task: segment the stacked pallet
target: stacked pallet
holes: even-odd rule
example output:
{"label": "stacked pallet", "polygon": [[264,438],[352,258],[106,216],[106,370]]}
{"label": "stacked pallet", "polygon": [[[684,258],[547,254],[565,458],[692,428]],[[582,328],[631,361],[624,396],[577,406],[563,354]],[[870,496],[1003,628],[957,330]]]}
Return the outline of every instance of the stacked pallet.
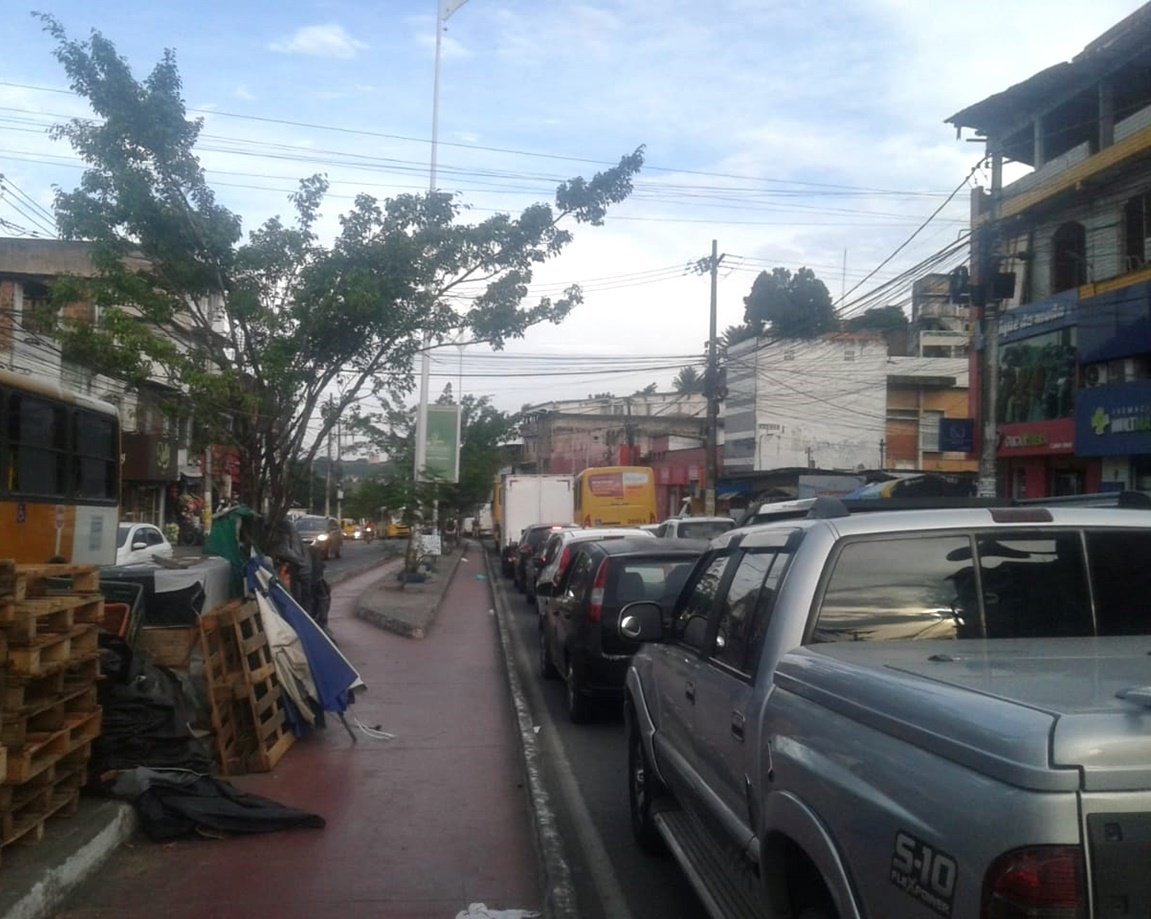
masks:
{"label": "stacked pallet", "polygon": [[257,604],[250,600],[230,602],[201,617],[200,622],[202,655],[210,705],[215,746],[222,774],[227,775],[270,771],[294,742],[283,708],[281,688]]}
{"label": "stacked pallet", "polygon": [[46,565],[37,566],[0,562],[0,751],[0,849],[15,843],[36,843],[42,838],[48,817],[74,813],[84,784],[93,741],[100,733],[101,717],[96,688],[99,677],[98,625],[103,617],[103,599],[99,591],[98,569],[94,566]]}

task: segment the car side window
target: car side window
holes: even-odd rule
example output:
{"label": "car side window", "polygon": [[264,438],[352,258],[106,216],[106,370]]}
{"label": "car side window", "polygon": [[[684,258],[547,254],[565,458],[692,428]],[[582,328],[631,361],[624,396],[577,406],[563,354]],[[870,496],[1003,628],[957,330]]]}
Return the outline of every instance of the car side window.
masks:
{"label": "car side window", "polygon": [[564,593],[569,594],[578,599],[583,595],[590,580],[593,561],[589,555],[581,552],[569,567],[569,575]]}
{"label": "car side window", "polygon": [[147,541],[149,545],[159,545],[164,542],[164,538],[162,534],[158,529],[150,528],[146,531]]}
{"label": "car side window", "polygon": [[726,569],[732,557],[726,554],[713,557],[698,571],[689,592],[677,611],[676,633],[680,642],[699,651],[703,648],[707,630],[707,622]]}
{"label": "car side window", "polygon": [[718,627],[712,659],[748,676],[752,673],[774,604],[775,593],[785,565],[785,554],[774,551],[753,551],[745,553],[739,559],[726,595],[721,605]]}

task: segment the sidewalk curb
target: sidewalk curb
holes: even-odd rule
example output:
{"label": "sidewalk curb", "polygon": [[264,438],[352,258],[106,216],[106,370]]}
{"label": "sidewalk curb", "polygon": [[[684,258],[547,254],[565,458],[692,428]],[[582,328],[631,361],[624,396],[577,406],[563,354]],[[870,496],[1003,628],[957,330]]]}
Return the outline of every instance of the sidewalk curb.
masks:
{"label": "sidewalk curb", "polygon": [[[492,587],[491,595],[510,692],[517,717],[528,795],[534,826],[544,894],[544,907],[546,919],[579,919],[580,914],[570,868],[564,854],[564,845],[544,778],[540,752],[530,708],[515,662],[507,608]],[[480,548],[490,584],[500,575],[492,556],[480,542]]]}

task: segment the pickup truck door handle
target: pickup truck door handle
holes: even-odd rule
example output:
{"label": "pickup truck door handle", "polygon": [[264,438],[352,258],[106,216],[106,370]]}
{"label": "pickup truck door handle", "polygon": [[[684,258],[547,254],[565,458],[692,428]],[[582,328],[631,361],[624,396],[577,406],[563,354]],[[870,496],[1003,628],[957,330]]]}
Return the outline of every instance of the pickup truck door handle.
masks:
{"label": "pickup truck door handle", "polygon": [[731,733],[736,740],[743,742],[745,731],[745,717],[739,711],[733,711],[731,723]]}
{"label": "pickup truck door handle", "polygon": [[686,681],[684,691],[688,701],[694,704],[695,700],[695,690],[694,683],[690,681]]}

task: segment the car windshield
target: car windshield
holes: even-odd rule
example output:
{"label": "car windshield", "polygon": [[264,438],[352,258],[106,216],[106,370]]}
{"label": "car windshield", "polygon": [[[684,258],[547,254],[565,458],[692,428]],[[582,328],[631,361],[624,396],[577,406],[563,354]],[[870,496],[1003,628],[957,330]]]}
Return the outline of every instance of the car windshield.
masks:
{"label": "car windshield", "polygon": [[300,517],[295,522],[297,531],[303,534],[310,534],[324,532],[329,528],[327,522],[324,518],[318,517]]}
{"label": "car windshield", "polygon": [[696,539],[709,539],[732,528],[734,522],[728,521],[685,521],[678,524],[678,535],[683,538]]}
{"label": "car windshield", "polygon": [[664,603],[677,597],[696,561],[694,557],[628,559],[619,563],[612,561],[613,580],[615,603],[621,606],[641,600]]}

